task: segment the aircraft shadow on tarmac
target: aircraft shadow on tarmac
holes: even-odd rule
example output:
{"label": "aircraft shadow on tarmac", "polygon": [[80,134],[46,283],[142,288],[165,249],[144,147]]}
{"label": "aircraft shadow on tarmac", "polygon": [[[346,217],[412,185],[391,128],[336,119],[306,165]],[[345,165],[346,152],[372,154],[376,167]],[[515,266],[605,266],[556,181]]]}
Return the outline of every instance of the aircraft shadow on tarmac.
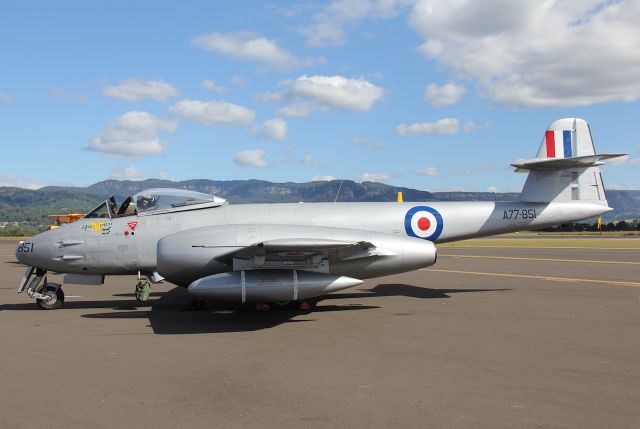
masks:
{"label": "aircraft shadow on tarmac", "polygon": [[[356,303],[331,304],[332,301],[340,299],[357,300],[379,297],[400,296],[423,299],[448,298],[455,293],[505,291],[511,289],[433,289],[404,284],[380,284],[370,289],[361,289],[357,292],[329,294],[315,299],[317,305],[311,310],[304,311],[293,309],[275,310],[267,313],[243,310],[237,306],[221,306],[208,303],[204,309],[196,311],[189,308],[190,297],[185,289],[177,287],[166,292],[156,292],[151,294],[152,299],[144,303],[135,302],[131,293],[114,294],[115,297],[132,297],[129,299],[112,301],[66,301],[64,309],[111,309],[107,312],[83,314],[82,317],[94,319],[141,319],[148,318],[150,326],[155,334],[165,335],[209,333],[242,332],[256,331],[271,328],[284,323],[301,323],[315,321],[312,314],[323,312],[367,310],[380,308],[379,306]],[[39,311],[34,303],[0,305],[0,310],[30,310]]]}
{"label": "aircraft shadow on tarmac", "polygon": [[322,299],[338,299],[355,298],[378,297],[401,296],[426,299],[437,298],[450,298],[449,294],[456,293],[479,292],[507,291],[512,289],[437,289],[421,287],[405,284],[380,284],[370,289],[360,289],[360,292],[354,293],[336,293],[324,296]]}

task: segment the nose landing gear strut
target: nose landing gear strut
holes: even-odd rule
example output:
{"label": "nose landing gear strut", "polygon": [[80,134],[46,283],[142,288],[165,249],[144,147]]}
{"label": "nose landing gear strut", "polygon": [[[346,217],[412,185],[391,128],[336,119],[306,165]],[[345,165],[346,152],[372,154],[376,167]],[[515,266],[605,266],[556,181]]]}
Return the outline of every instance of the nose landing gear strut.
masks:
{"label": "nose landing gear strut", "polygon": [[65,299],[63,290],[60,283],[47,282],[46,271],[33,267],[28,267],[17,290],[18,293],[26,292],[29,297],[35,298],[39,308],[46,310],[58,309],[62,307]]}

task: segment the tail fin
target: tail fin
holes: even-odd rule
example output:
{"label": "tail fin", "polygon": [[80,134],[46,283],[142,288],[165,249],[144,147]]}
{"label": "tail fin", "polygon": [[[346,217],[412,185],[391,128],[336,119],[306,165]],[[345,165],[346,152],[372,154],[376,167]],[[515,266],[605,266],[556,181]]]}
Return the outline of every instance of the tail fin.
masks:
{"label": "tail fin", "polygon": [[567,118],[554,121],[547,129],[537,154],[536,158],[517,162],[513,164],[517,171],[530,171],[520,197],[520,201],[537,202],[554,202],[583,201],[608,206],[605,191],[599,166],[602,160],[621,156],[625,154],[596,154],[589,125],[584,119],[574,118]]}

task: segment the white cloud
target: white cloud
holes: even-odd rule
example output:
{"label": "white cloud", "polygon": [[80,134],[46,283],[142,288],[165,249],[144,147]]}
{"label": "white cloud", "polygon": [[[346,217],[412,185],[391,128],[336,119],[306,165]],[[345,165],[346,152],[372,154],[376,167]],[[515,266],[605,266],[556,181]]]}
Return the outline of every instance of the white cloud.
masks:
{"label": "white cloud", "polygon": [[419,134],[457,134],[459,130],[459,120],[455,118],[444,118],[432,123],[416,123],[408,125],[401,124],[396,127],[396,133],[401,136],[409,136]]}
{"label": "white cloud", "polygon": [[472,121],[466,121],[463,128],[465,133],[470,133],[476,130],[479,127]]}
{"label": "white cloud", "polygon": [[162,81],[146,80],[135,78],[129,78],[117,85],[104,85],[102,89],[103,94],[110,97],[126,101],[136,101],[147,98],[157,101],[166,101],[171,98],[179,96],[180,92],[171,84]]}
{"label": "white cloud", "polygon": [[205,89],[218,93],[222,93],[226,91],[226,89],[222,86],[218,84],[214,81],[209,79],[203,79],[202,82],[202,87]]}
{"label": "white cloud", "polygon": [[6,93],[2,92],[0,92],[0,102],[6,104],[8,104],[12,102],[13,101],[13,97],[10,95]]}
{"label": "white cloud", "polygon": [[640,81],[637,77],[640,70],[640,35],[636,24],[640,21],[640,1],[556,1],[520,2],[509,0],[490,0],[481,2],[470,0],[455,0],[444,2],[433,0],[418,0],[410,17],[411,24],[426,41],[419,49],[423,54],[450,69],[460,78],[476,81],[481,92],[497,104],[528,107],[575,106],[614,101],[632,101],[640,99]]}
{"label": "white cloud", "polygon": [[289,105],[282,108],[277,111],[277,114],[281,116],[294,117],[306,117],[312,112],[314,108],[311,104],[307,103],[296,103]]}
{"label": "white cloud", "polygon": [[461,85],[457,85],[452,83],[448,83],[441,86],[434,84],[429,84],[425,89],[425,100],[429,101],[433,105],[439,107],[457,104],[461,100],[465,93],[465,88]]}
{"label": "white cloud", "polygon": [[263,168],[270,167],[270,164],[264,159],[265,153],[262,149],[253,149],[239,152],[234,157],[233,161],[238,165],[246,167]]}
{"label": "white cloud", "polygon": [[65,89],[60,87],[57,87],[52,89],[50,93],[52,97],[57,98],[61,100],[67,99],[71,99],[75,101],[85,101],[87,98],[85,94],[79,91],[69,94]]}
{"label": "white cloud", "polygon": [[169,110],[172,114],[202,125],[239,125],[248,124],[254,121],[255,115],[254,111],[238,105],[220,101],[204,101],[184,99],[171,106]]}
{"label": "white cloud", "polygon": [[133,166],[129,166],[125,167],[116,167],[110,170],[110,179],[119,180],[140,181],[145,179],[146,175],[138,170]]}
{"label": "white cloud", "polygon": [[470,168],[466,167],[468,168],[463,168],[456,170],[455,174],[464,176],[473,173],[474,169]]}
{"label": "white cloud", "polygon": [[374,173],[364,172],[359,179],[361,183],[366,181],[377,182],[385,182],[398,176],[396,175],[398,174],[384,172],[378,173]]}
{"label": "white cloud", "polygon": [[298,164],[303,165],[310,165],[314,167],[318,168],[322,166],[320,162],[315,159],[312,155],[308,154],[306,154],[303,158],[297,161]]}
{"label": "white cloud", "polygon": [[162,180],[171,180],[169,173],[168,173],[165,171],[158,171],[156,174],[156,178]]}
{"label": "white cloud", "polygon": [[416,170],[416,173],[423,176],[436,177],[440,176],[440,172],[438,168],[434,166],[431,166],[427,167]]}
{"label": "white cloud", "polygon": [[259,125],[255,127],[253,133],[257,136],[264,139],[278,141],[283,141],[287,139],[287,122],[284,120],[279,118],[275,118],[266,121]]}
{"label": "white cloud", "polygon": [[312,76],[303,75],[292,81],[280,82],[288,88],[283,92],[277,93],[270,92],[263,93],[258,96],[263,101],[276,101],[287,100],[292,103],[279,110],[278,114],[285,116],[306,116],[313,110],[333,110],[338,109],[360,111],[370,111],[373,105],[382,99],[384,95],[383,89],[362,78],[347,78],[339,75],[329,76],[316,75]]}
{"label": "white cloud", "polygon": [[330,175],[317,175],[312,177],[311,181],[330,181],[335,180],[335,177]]}
{"label": "white cloud", "polygon": [[244,32],[230,33],[219,33],[216,32],[195,37],[192,41],[192,44],[203,49],[232,57],[237,59],[259,63],[270,69],[281,70],[292,70],[324,62],[323,58],[299,58],[278,46],[274,40],[263,37],[253,33]]}
{"label": "white cloud", "polygon": [[336,0],[327,5],[313,17],[312,22],[299,31],[308,37],[307,44],[314,46],[338,45],[346,42],[346,30],[350,29],[365,19],[371,19],[390,18],[396,16],[404,6],[411,4],[415,0]]}
{"label": "white cloud", "polygon": [[371,150],[378,149],[383,147],[383,144],[377,141],[371,139],[365,138],[359,138],[352,140],[352,144],[361,146],[367,149]]}
{"label": "white cloud", "polygon": [[140,157],[165,153],[165,145],[160,139],[160,133],[173,133],[177,128],[177,122],[160,119],[146,112],[131,111],[124,114],[109,124],[92,139],[89,144],[89,149],[109,154],[127,157]]}
{"label": "white cloud", "polygon": [[290,6],[281,6],[273,4],[269,4],[265,5],[265,9],[271,12],[274,12],[287,18],[296,18],[302,14],[317,8],[313,4],[305,3],[301,4],[294,4]]}
{"label": "white cloud", "polygon": [[377,101],[381,100],[384,94],[384,90],[364,79],[352,79],[341,76],[305,76],[300,77],[293,82],[287,93],[289,97],[305,99],[311,101],[320,106],[332,109],[339,109],[363,111],[369,111]]}
{"label": "white cloud", "polygon": [[16,187],[28,189],[38,189],[48,185],[40,180],[32,177],[24,177],[9,173],[0,173],[0,186],[5,187]]}
{"label": "white cloud", "polygon": [[[475,172],[487,172],[492,170],[493,166],[489,164],[482,164],[478,166],[471,168],[472,167],[467,167],[459,169],[455,171],[455,174],[460,175],[467,175],[471,174]],[[509,166],[508,170],[512,170],[511,166],[510,168]]]}
{"label": "white cloud", "polygon": [[265,91],[260,93],[259,93],[255,96],[256,101],[263,102],[278,102],[283,101],[284,97],[284,93],[280,92]]}
{"label": "white cloud", "polygon": [[246,84],[246,79],[242,76],[232,76],[231,80],[230,80],[233,85],[240,86]]}
{"label": "white cloud", "polygon": [[498,188],[494,186],[491,186],[487,188],[487,192],[493,193],[497,193],[498,192]]}

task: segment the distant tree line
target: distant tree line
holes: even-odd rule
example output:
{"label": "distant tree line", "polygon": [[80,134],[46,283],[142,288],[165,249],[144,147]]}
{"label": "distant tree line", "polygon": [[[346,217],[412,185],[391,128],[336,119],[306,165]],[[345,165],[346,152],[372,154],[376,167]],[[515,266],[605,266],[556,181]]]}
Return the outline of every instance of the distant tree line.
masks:
{"label": "distant tree line", "polygon": [[0,237],[29,237],[37,234],[47,229],[47,226],[39,225],[41,226],[18,225],[20,226],[9,226],[4,228],[0,228]]}
{"label": "distant tree line", "polygon": [[593,232],[602,231],[640,231],[640,220],[632,220],[628,221],[623,220],[619,221],[602,222],[599,228],[597,222],[591,223],[574,223],[564,224],[546,228],[539,229],[538,231],[549,232],[582,232],[589,231]]}

